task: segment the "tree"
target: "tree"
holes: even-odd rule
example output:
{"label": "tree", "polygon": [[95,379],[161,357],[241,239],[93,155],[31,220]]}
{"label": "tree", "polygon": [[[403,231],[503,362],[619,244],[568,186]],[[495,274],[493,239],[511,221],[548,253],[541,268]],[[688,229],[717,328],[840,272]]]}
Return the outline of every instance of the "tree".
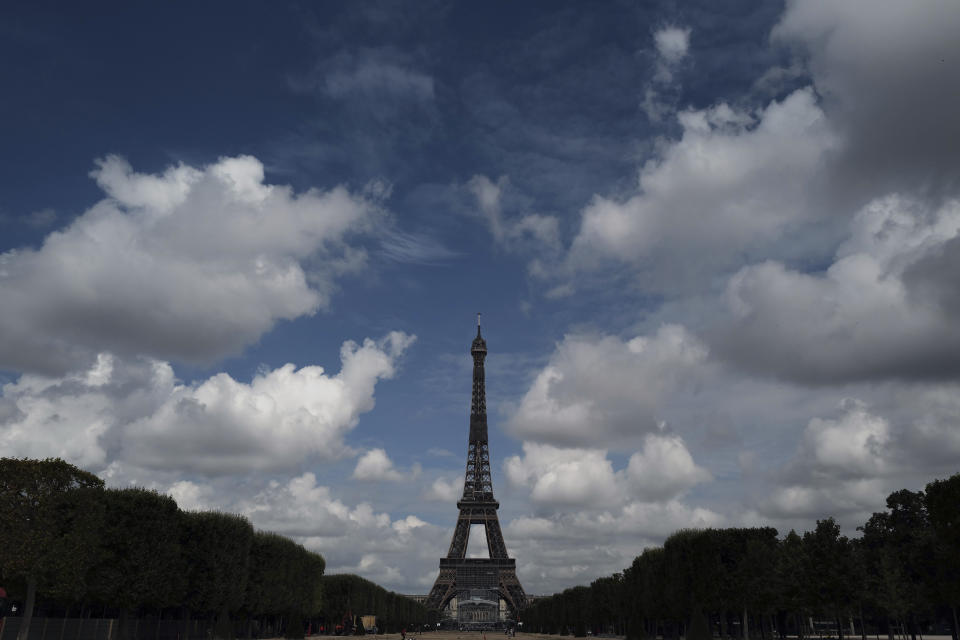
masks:
{"label": "tree", "polygon": [[97,514],[96,501],[91,495],[103,488],[103,480],[58,458],[40,460],[0,458],[0,566],[6,576],[20,578],[26,581],[26,598],[23,620],[17,640],[25,640],[32,616],[38,585],[54,583],[67,590],[72,590],[71,584],[81,583],[94,546]]}
{"label": "tree", "polygon": [[184,604],[192,610],[205,612],[219,617],[217,631],[225,631],[230,613],[239,610],[243,605],[247,589],[248,567],[251,546],[254,538],[253,528],[247,519],[241,516],[212,511],[202,512],[181,512],[181,548],[187,568],[187,588]]}
{"label": "tree", "polygon": [[119,606],[123,612],[118,636],[122,638],[129,637],[130,630],[127,623],[133,610],[142,606],[161,608],[174,605],[183,599],[185,588],[185,566],[181,557],[179,518],[179,510],[174,499],[143,488],[107,489],[103,494],[105,516],[100,536],[100,549],[98,560],[91,573],[93,593],[103,602]]}
{"label": "tree", "polygon": [[855,579],[852,548],[849,539],[845,536],[840,535],[840,527],[832,517],[824,520],[818,520],[815,530],[803,534],[804,560],[804,584],[807,589],[806,599],[819,611],[831,614],[836,621],[840,640],[843,640],[843,626],[841,621],[851,609],[855,593]]}
{"label": "tree", "polygon": [[792,529],[779,545],[777,557],[776,574],[778,597],[780,604],[788,613],[793,615],[799,640],[803,638],[804,621],[806,610],[806,604],[802,580],[804,576],[803,567],[803,543],[801,537]]}
{"label": "tree", "polygon": [[869,591],[874,604],[887,613],[888,618],[908,621],[912,635],[916,633],[916,616],[928,610],[933,591],[931,576],[937,572],[934,563],[934,540],[928,517],[923,493],[904,489],[890,494],[887,499],[888,512],[875,513],[860,529],[863,533],[860,543],[863,561],[870,585]]}
{"label": "tree", "polygon": [[326,623],[332,625],[343,623],[342,633],[351,633],[354,626],[354,620],[356,616],[371,614],[376,616],[379,631],[394,632],[407,625],[421,625],[427,620],[427,610],[423,605],[403,596],[390,592],[375,584],[357,576],[348,574],[322,576],[323,606],[322,615]]}
{"label": "tree", "polygon": [[587,606],[588,618],[588,623],[593,630],[595,635],[607,632],[608,628],[612,626],[615,633],[621,633],[620,627],[623,615],[622,595],[624,587],[622,574],[617,573],[610,576],[599,578],[592,582],[589,589]]}
{"label": "tree", "polygon": [[929,519],[934,536],[936,560],[936,591],[942,602],[950,607],[951,612],[954,640],[960,640],[960,625],[958,621],[957,609],[960,604],[960,474],[956,474],[945,480],[935,480],[926,486],[925,501]]}

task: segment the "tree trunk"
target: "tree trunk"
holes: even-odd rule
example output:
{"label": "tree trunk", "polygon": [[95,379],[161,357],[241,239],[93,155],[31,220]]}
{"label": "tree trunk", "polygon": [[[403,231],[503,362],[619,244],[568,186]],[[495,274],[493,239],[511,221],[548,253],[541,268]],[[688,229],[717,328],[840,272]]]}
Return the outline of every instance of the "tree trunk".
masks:
{"label": "tree trunk", "polygon": [[842,623],[841,615],[837,615],[835,618],[838,634],[838,640],[844,640],[843,628]]}
{"label": "tree trunk", "polygon": [[27,584],[27,595],[20,629],[18,630],[17,640],[27,640],[30,625],[32,620],[36,594],[37,582],[36,576],[32,574],[28,577]]}
{"label": "tree trunk", "polygon": [[960,625],[958,625],[958,621],[957,610],[956,606],[951,606],[952,617],[953,623],[953,636],[954,640],[960,640]]}
{"label": "tree trunk", "polygon": [[748,613],[746,608],[744,608],[743,616],[742,635],[743,640],[749,640],[748,619]]}

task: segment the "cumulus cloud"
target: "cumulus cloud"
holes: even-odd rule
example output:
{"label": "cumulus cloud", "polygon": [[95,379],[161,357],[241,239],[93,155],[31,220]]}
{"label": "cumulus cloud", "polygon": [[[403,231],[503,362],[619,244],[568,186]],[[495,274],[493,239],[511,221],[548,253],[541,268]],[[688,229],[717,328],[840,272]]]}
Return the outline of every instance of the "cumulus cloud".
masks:
{"label": "cumulus cloud", "polygon": [[284,483],[273,481],[256,495],[240,504],[240,512],[247,516],[260,528],[292,536],[311,537],[344,536],[351,530],[364,528],[390,530],[391,518],[387,513],[376,513],[370,504],[363,502],[351,508],[333,496],[330,487],[317,485],[315,474],[307,472]]}
{"label": "cumulus cloud", "polygon": [[581,212],[582,220],[568,256],[568,266],[575,271],[595,269],[612,260],[635,267],[645,288],[678,290],[702,281],[705,276],[737,265],[745,253],[762,252],[804,223],[816,220],[822,213],[810,204],[827,153],[837,142],[811,89],[801,89],[759,111],[739,110],[722,103],[709,109],[682,111],[677,117],[683,129],[682,138],[665,146],[640,172],[638,193],[623,201],[597,195]]}
{"label": "cumulus cloud", "polygon": [[319,365],[296,368],[291,364],[259,374],[248,384],[222,373],[195,384],[177,382],[168,362],[141,359],[130,362],[103,354],[89,371],[57,378],[26,374],[3,387],[0,433],[0,447],[6,454],[39,457],[58,455],[87,468],[102,469],[116,459],[139,467],[213,474],[294,468],[308,457],[332,461],[350,453],[343,437],[356,425],[361,414],[373,408],[376,381],[394,376],[398,359],[415,338],[396,331],[379,341],[345,342],[341,349],[341,371],[329,376]]}
{"label": "cumulus cloud", "polygon": [[[718,526],[726,522],[725,518],[711,509],[687,504],[681,500],[682,494],[694,484],[709,478],[704,470],[695,465],[681,438],[650,436],[643,450],[632,456],[626,469],[615,470],[603,449],[563,448],[524,442],[522,456],[512,456],[505,461],[504,468],[509,484],[528,489],[535,514],[517,517],[505,525],[504,532],[508,546],[517,559],[521,580],[531,579],[554,588],[590,581],[598,576],[620,571],[645,547],[660,543],[679,528]],[[669,469],[657,463],[647,469],[647,463],[660,451],[688,466],[680,469]],[[651,480],[657,469],[663,469],[670,478]]]}
{"label": "cumulus cloud", "polygon": [[559,513],[548,517],[521,517],[507,523],[503,532],[513,555],[517,558],[520,579],[560,588],[574,584],[586,584],[600,576],[622,571],[645,547],[661,544],[666,537],[678,529],[723,526],[728,522],[723,516],[707,508],[690,506],[676,500],[663,502],[631,502],[619,507],[600,511]]}
{"label": "cumulus cloud", "polygon": [[182,480],[173,483],[165,492],[174,499],[182,510],[192,511],[197,510],[209,510],[215,497],[212,487],[187,480]]}
{"label": "cumulus cloud", "polygon": [[638,336],[627,341],[611,336],[568,336],[557,346],[548,363],[538,374],[510,418],[507,428],[516,436],[527,440],[563,446],[621,446],[642,441],[646,434],[659,430],[661,418],[658,404],[664,393],[681,388],[707,357],[707,350],[697,338],[678,325],[664,325],[652,336]]}
{"label": "cumulus cloud", "polygon": [[681,437],[649,434],[645,438],[643,449],[631,455],[626,472],[632,487],[632,493],[641,495],[650,500],[670,498],[678,496],[697,484],[711,480],[711,473],[696,464]]}
{"label": "cumulus cloud", "polygon": [[953,142],[960,137],[960,123],[954,115],[960,110],[960,74],[955,73],[960,56],[960,40],[955,36],[960,28],[960,12],[952,0],[931,0],[920,3],[862,0],[841,2],[795,0],[787,3],[786,11],[773,33],[774,40],[794,45],[805,60],[831,119],[842,132],[845,142],[833,168],[836,188],[873,198],[879,183],[885,191],[955,192],[960,183],[960,150]]}
{"label": "cumulus cloud", "polygon": [[436,576],[435,568],[429,575],[420,575],[424,566],[436,566],[439,550],[447,547],[451,532],[430,524],[414,515],[392,518],[387,512],[379,512],[365,501],[352,506],[337,498],[332,488],[318,484],[315,474],[308,472],[284,482],[273,481],[252,496],[226,502],[224,508],[246,515],[257,528],[276,532],[296,539],[308,548],[323,553],[328,563],[328,573],[348,572],[358,573],[388,588],[408,589],[415,581],[421,590],[427,588]]}
{"label": "cumulus cloud", "polygon": [[[881,507],[886,496],[892,491],[915,483],[914,476],[925,483],[936,469],[953,469],[944,463],[944,457],[928,456],[926,449],[930,443],[923,438],[939,413],[935,401],[932,408],[924,405],[924,400],[933,400],[928,392],[904,394],[901,390],[886,402],[880,396],[871,404],[855,398],[846,398],[832,417],[814,417],[807,423],[791,460],[770,474],[771,481],[758,505],[759,512],[767,517],[808,520],[829,514],[844,518],[850,523],[861,522]],[[949,440],[936,433],[939,446],[950,449]],[[916,460],[926,460],[923,470],[916,469]],[[952,446],[954,456],[958,447]]]}
{"label": "cumulus cloud", "polygon": [[804,435],[801,457],[806,460],[812,460],[824,471],[839,475],[876,475],[884,472],[887,453],[886,448],[890,440],[890,425],[882,417],[871,415],[862,403],[850,402],[845,413],[836,420],[815,418],[810,421]]}
{"label": "cumulus cloud", "polygon": [[513,485],[530,489],[530,498],[535,504],[553,507],[577,507],[587,509],[598,509],[635,502],[663,502],[678,498],[695,485],[712,479],[710,473],[695,463],[683,439],[675,435],[647,434],[643,448],[631,455],[626,468],[616,471],[605,450],[580,448],[563,448],[528,442],[523,443],[523,456],[513,456],[506,459],[504,468],[508,481]]}
{"label": "cumulus cloud", "polygon": [[[85,468],[103,468],[107,462],[107,453],[101,439],[113,425],[115,412],[122,415],[133,409],[136,414],[142,404],[150,405],[151,398],[119,397],[114,405],[113,389],[106,384],[113,374],[113,359],[103,355],[88,372],[76,373],[58,379],[24,373],[17,382],[3,385],[0,401],[0,448],[6,456],[18,456],[36,458],[61,457]],[[149,375],[148,371],[138,368],[133,375]]]}
{"label": "cumulus cloud", "polygon": [[712,342],[717,353],[750,370],[811,383],[887,378],[932,378],[955,377],[960,370],[960,333],[957,328],[960,318],[954,273],[940,269],[956,259],[960,221],[960,202],[952,200],[933,210],[917,200],[894,195],[872,201],[853,218],[849,239],[839,248],[832,264],[822,273],[804,273],[771,261],[742,268],[729,282],[726,293],[729,317]]}
{"label": "cumulus cloud", "polygon": [[0,366],[16,370],[56,373],[88,365],[98,352],[206,363],[236,352],[273,327],[278,320],[296,318],[328,305],[337,275],[362,265],[363,253],[344,243],[347,234],[365,229],[378,214],[375,206],[341,188],[295,194],[289,187],[265,184],[262,163],[250,156],[223,159],[200,169],[181,164],[155,175],[136,173],[124,159],[111,156],[99,161],[92,175],[107,196],[64,228],[49,234],[39,249],[24,248],[0,254],[0,332],[6,337],[0,344]]}
{"label": "cumulus cloud", "polygon": [[366,481],[402,481],[405,475],[396,469],[383,448],[376,448],[368,451],[359,458],[352,475],[354,479]]}
{"label": "cumulus cloud", "polygon": [[434,480],[423,496],[426,500],[448,503],[454,503],[461,495],[463,488],[463,481],[456,479],[449,481],[441,477]]}
{"label": "cumulus cloud", "polygon": [[523,443],[524,456],[511,456],[505,461],[504,468],[509,482],[515,485],[529,487],[532,501],[545,505],[591,507],[608,506],[620,500],[620,488],[611,463],[606,457],[606,451],[586,449],[566,449],[532,443]]}

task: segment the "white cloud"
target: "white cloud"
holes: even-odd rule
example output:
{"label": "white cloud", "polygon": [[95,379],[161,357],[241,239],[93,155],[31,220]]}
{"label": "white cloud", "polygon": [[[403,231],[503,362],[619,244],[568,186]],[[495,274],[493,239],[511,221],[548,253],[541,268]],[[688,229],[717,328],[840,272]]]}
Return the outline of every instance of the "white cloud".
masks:
{"label": "white cloud", "polygon": [[109,389],[105,389],[100,375],[105,359],[101,358],[90,371],[82,374],[73,374],[57,379],[24,373],[17,382],[3,385],[0,401],[0,450],[6,456],[18,456],[34,458],[60,457],[85,468],[101,468],[107,464],[107,453],[100,441],[114,423],[113,412],[123,412],[128,404],[139,404],[135,398],[122,399],[115,405]]}
{"label": "white cloud", "polygon": [[541,585],[545,592],[561,589],[576,584],[587,584],[598,577],[621,571],[646,547],[661,544],[666,537],[678,529],[724,526],[728,522],[723,516],[709,509],[689,506],[674,500],[661,503],[632,502],[610,510],[559,513],[549,517],[520,517],[505,524],[504,533],[512,554],[517,558],[519,579],[529,588],[530,583]]}
{"label": "white cloud", "polygon": [[194,510],[209,510],[211,507],[211,501],[215,498],[214,493],[211,487],[186,480],[182,480],[174,483],[165,492],[173,498],[181,509],[189,511]]}
{"label": "white cloud", "polygon": [[394,376],[397,361],[415,338],[395,331],[378,342],[367,339],[362,345],[347,341],[341,348],[342,369],[333,376],[317,365],[297,369],[291,364],[258,374],[248,385],[222,373],[189,386],[176,381],[170,364],[153,360],[126,361],[103,355],[89,371],[56,378],[25,373],[17,382],[4,385],[0,413],[0,447],[6,455],[41,457],[57,455],[87,468],[101,469],[116,460],[139,467],[213,474],[293,468],[306,459],[334,460],[350,453],[343,438],[357,423],[361,414],[373,408],[376,381]]}
{"label": "white cloud", "polygon": [[[308,548],[322,553],[327,561],[327,573],[357,573],[389,589],[409,589],[414,581],[410,576],[417,575],[418,586],[425,590],[435,578],[437,561],[449,542],[451,532],[430,524],[413,514],[394,519],[386,512],[379,512],[366,502],[351,506],[339,499],[330,487],[318,485],[315,474],[308,472],[284,482],[273,481],[252,496],[224,502],[220,508],[245,514],[256,527],[293,537]],[[422,575],[423,567],[433,567],[429,575]]]}
{"label": "white cloud", "polygon": [[665,61],[670,64],[676,64],[688,54],[691,29],[672,26],[661,29],[654,33],[654,41],[658,54]]}
{"label": "white cloud", "polygon": [[648,500],[654,500],[678,496],[697,484],[711,480],[711,474],[695,463],[682,438],[678,436],[666,436],[655,434],[647,434],[643,449],[631,455],[626,472],[635,495],[642,496]]}
{"label": "white cloud", "polygon": [[845,414],[836,420],[813,418],[805,430],[804,451],[810,454],[801,458],[815,461],[818,465],[840,475],[876,475],[885,471],[887,453],[886,448],[890,440],[890,425],[882,417],[870,415],[862,403],[851,402]]}
{"label": "white cloud", "polygon": [[391,519],[387,513],[376,513],[368,503],[360,503],[352,508],[334,497],[329,487],[317,485],[315,474],[308,472],[291,479],[284,484],[275,480],[254,496],[238,503],[240,512],[249,517],[254,524],[260,528],[286,535],[302,537],[338,537],[346,535],[351,531],[367,528],[374,530],[391,531]]}
{"label": "white cloud", "polygon": [[876,199],[860,211],[852,221],[850,238],[840,247],[832,264],[824,273],[805,274],[773,261],[742,268],[729,282],[726,295],[729,314],[725,327],[713,341],[716,351],[747,369],[805,381],[855,380],[888,377],[925,378],[957,374],[960,357],[960,332],[956,329],[959,309],[952,304],[957,297],[948,266],[958,253],[956,240],[960,226],[960,201],[946,201],[939,209],[929,210],[923,203],[896,195]]}
{"label": "white cloud", "polygon": [[453,504],[461,495],[463,488],[463,482],[456,479],[449,481],[442,477],[435,480],[424,494],[423,499]]}
{"label": "white cloud", "polygon": [[657,54],[654,65],[654,73],[644,92],[644,98],[640,106],[652,122],[660,122],[669,114],[674,113],[679,94],[679,87],[674,81],[674,74],[688,53],[691,29],[672,26],[657,30],[653,35],[654,43]]}
{"label": "white cloud", "polygon": [[661,541],[679,529],[688,528],[702,528],[722,526],[728,521],[724,516],[704,507],[691,507],[677,500],[671,500],[664,502],[653,502],[639,501],[628,504],[614,519],[619,530],[627,534],[640,535]]}
{"label": "white cloud", "polygon": [[[884,499],[894,486],[903,481],[904,470],[898,467],[896,450],[903,431],[911,428],[906,424],[895,431],[889,420],[873,411],[862,401],[847,398],[841,403],[839,414],[834,418],[813,418],[808,422],[792,459],[782,468],[772,472],[772,481],[758,505],[760,513],[774,518],[817,518],[828,514],[860,522],[882,506]],[[917,458],[904,450],[902,458]]]}
{"label": "white cloud", "polygon": [[523,444],[524,457],[514,456],[505,459],[504,468],[509,482],[514,485],[529,487],[531,500],[538,504],[557,506],[574,506],[588,508],[597,508],[614,504],[621,500],[621,488],[604,450],[576,449],[565,449],[527,442]]}
{"label": "white cloud", "polygon": [[199,169],[180,164],[157,175],[135,173],[125,160],[113,155],[99,161],[92,175],[108,196],[73,221],[68,227],[49,234],[39,249],[12,250],[0,255],[0,330],[6,338],[0,345],[0,365],[14,370],[58,373],[88,365],[98,351],[205,363],[238,351],[270,329],[277,321],[309,314],[328,304],[337,275],[363,264],[363,253],[343,244],[346,233],[365,229],[378,214],[376,207],[340,188],[294,194],[289,187],[265,184],[262,163],[249,156],[226,158]]}
{"label": "white cloud", "polygon": [[894,0],[854,0],[843,2],[794,0],[787,3],[786,11],[772,34],[773,40],[797,46],[808,66],[832,122],[843,132],[845,143],[832,172],[836,189],[872,198],[891,191],[932,192],[948,189],[954,193],[960,174],[960,149],[952,142],[960,137],[960,123],[954,115],[960,110],[960,74],[956,74],[956,63],[960,55],[960,12],[953,0],[929,0],[909,4]]}
{"label": "white cloud", "polygon": [[569,446],[620,446],[641,441],[645,434],[659,429],[659,401],[664,393],[684,384],[684,380],[706,360],[707,352],[702,343],[680,326],[664,325],[651,337],[638,336],[626,342],[616,337],[567,336],[557,347],[550,360],[537,376],[510,419],[508,429],[519,438],[545,443]]}
{"label": "white cloud", "polygon": [[863,522],[873,512],[881,508],[890,490],[889,485],[880,478],[858,478],[834,482],[828,486],[821,485],[789,484],[772,487],[769,495],[760,503],[760,512],[764,517],[799,518],[807,521],[807,527],[811,520],[829,515],[845,518],[849,522]]}
{"label": "white cloud", "polygon": [[351,477],[355,479],[367,481],[400,481],[404,479],[404,475],[393,467],[393,463],[382,448],[376,448],[368,451],[360,457]]}
{"label": "white cloud", "polygon": [[674,292],[695,285],[701,286],[706,276],[739,263],[745,252],[762,251],[804,222],[815,220],[823,213],[810,204],[826,155],[837,142],[811,89],[801,89],[755,113],[734,109],[723,103],[708,109],[681,112],[677,117],[683,129],[682,138],[665,146],[656,158],[647,162],[640,172],[639,193],[623,201],[597,196],[583,209],[581,225],[568,254],[568,267],[576,271],[595,269],[612,259],[635,267],[643,286],[659,291],[669,287]]}
{"label": "white cloud", "polygon": [[508,480],[512,485],[529,489],[532,502],[536,505],[555,507],[574,507],[593,510],[626,505],[631,502],[664,502],[678,498],[695,485],[712,479],[710,473],[695,463],[682,438],[657,434],[648,434],[645,439],[643,449],[631,455],[626,468],[616,471],[605,450],[578,448],[563,448],[528,442],[523,443],[523,456],[511,456],[505,460],[504,470]]}

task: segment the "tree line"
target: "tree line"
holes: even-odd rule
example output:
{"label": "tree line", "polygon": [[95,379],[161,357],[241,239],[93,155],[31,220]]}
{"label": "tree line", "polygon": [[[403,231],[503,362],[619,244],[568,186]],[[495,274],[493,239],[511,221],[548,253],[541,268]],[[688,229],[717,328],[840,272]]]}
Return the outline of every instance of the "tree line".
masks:
{"label": "tree line", "polygon": [[960,605],[960,477],[959,473],[946,480],[934,480],[922,491],[898,490],[887,498],[885,511],[874,513],[860,528],[861,536],[848,539],[833,518],[817,521],[815,528],[800,535],[792,530],[781,539],[774,528],[685,529],[673,533],[661,547],[647,548],[623,571],[536,601],[520,613],[524,631],[583,635],[618,634],[633,640],[658,637],[709,640],[712,636],[769,639],[820,634],[826,621],[829,633],[843,640],[845,635],[913,637],[937,621],[949,623],[954,640],[959,640],[957,610]]}
{"label": "tree line", "polygon": [[336,616],[324,594],[324,558],[275,533],[256,531],[246,517],[214,511],[181,511],[173,498],[142,488],[108,489],[100,478],[58,459],[39,460],[0,458],[0,584],[23,604],[23,617],[18,640],[24,640],[37,602],[68,614],[71,609],[88,614],[97,608],[119,618],[118,639],[134,638],[140,616],[183,621],[176,635],[183,640],[209,633],[218,638],[251,637],[264,634],[303,637],[308,624],[320,629],[325,616]]}
{"label": "tree line", "polygon": [[[378,633],[395,633],[404,629],[411,631],[428,622],[428,612],[423,605],[408,597],[391,592],[369,581],[354,575],[343,574],[325,576],[322,580],[323,601],[321,607],[321,616],[325,624],[333,625],[333,629],[325,628],[324,631],[348,634],[361,634],[365,632],[361,618],[362,615],[375,615]],[[435,614],[429,621],[435,622]]]}

